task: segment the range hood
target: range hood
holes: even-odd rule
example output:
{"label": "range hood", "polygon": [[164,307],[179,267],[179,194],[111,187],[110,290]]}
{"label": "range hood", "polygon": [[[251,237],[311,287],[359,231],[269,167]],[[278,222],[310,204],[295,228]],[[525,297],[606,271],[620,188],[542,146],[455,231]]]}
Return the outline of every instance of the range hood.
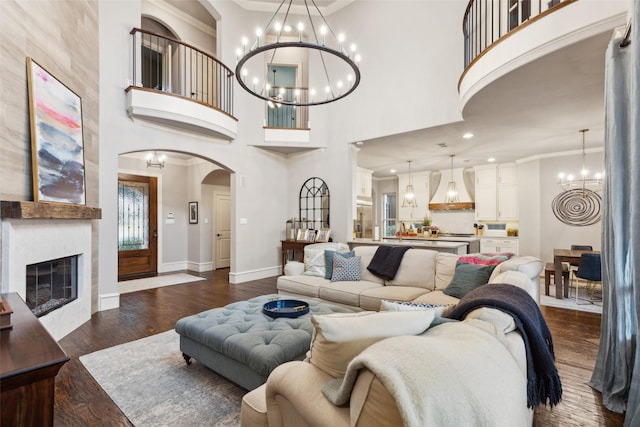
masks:
{"label": "range hood", "polygon": [[447,170],[431,172],[430,179],[430,202],[428,206],[429,210],[448,211],[475,210],[475,185],[475,172],[473,168],[460,168],[458,169],[453,169],[453,180],[456,184],[459,201],[454,203],[445,203],[449,183],[451,180],[451,171]]}

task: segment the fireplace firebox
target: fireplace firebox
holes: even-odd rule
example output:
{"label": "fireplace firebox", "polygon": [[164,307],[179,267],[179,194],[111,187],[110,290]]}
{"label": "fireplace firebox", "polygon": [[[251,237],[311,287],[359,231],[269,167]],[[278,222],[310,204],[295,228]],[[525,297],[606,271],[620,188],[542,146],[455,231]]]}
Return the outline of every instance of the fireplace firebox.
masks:
{"label": "fireplace firebox", "polygon": [[26,272],[26,301],[27,305],[38,318],[77,299],[78,282],[78,273],[77,269],[78,261],[78,255],[27,265]]}

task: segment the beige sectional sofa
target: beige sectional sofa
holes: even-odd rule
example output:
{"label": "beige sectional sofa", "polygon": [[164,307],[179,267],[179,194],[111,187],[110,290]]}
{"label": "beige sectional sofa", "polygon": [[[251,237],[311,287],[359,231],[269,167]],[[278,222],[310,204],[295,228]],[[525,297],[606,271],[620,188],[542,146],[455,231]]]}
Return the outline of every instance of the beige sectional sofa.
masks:
{"label": "beige sectional sofa", "polygon": [[[291,263],[277,282],[279,294],[321,300],[350,307],[361,312],[325,319],[312,318],[315,332],[307,360],[284,363],[272,372],[266,383],[243,396],[241,422],[242,427],[364,426],[394,426],[506,425],[532,426],[533,411],[527,408],[527,362],[524,342],[511,317],[496,309],[484,307],[469,313],[463,322],[447,322],[434,317],[433,326],[417,336],[406,332],[416,320],[415,314],[386,312],[370,313],[379,310],[382,300],[396,300],[435,304],[456,304],[459,300],[442,292],[453,279],[458,256],[424,249],[411,249],[406,251],[394,280],[384,281],[365,270],[377,248],[364,246],[354,248],[355,254],[361,257],[361,281],[335,282],[316,275],[324,270],[318,263],[318,253],[305,254],[306,267],[298,263]],[[524,289],[538,302],[538,283],[543,264],[538,258],[522,256],[512,258],[498,265],[491,274],[490,283],[509,283]],[[336,382],[340,384],[351,383],[350,395],[345,404],[332,403],[327,395],[327,387]],[[384,329],[397,332],[372,344],[367,341],[369,333]],[[345,250],[339,243],[314,248]],[[390,376],[374,372],[380,368],[390,367]],[[396,327],[388,325],[390,321],[398,322]],[[406,374],[398,380],[398,372]]]}
{"label": "beige sectional sofa", "polygon": [[[305,249],[305,263],[289,263],[285,269],[285,275],[277,279],[278,294],[301,297],[343,305],[363,310],[378,311],[382,300],[411,301],[418,303],[441,304],[456,304],[460,299],[443,293],[454,276],[458,255],[426,249],[409,249],[404,255],[396,275],[393,280],[386,281],[368,271],[367,268],[378,247],[374,246],[358,246],[353,249],[355,255],[361,257],[361,281],[333,282],[324,276],[324,249],[343,251],[348,250],[346,245],[338,243],[308,245]],[[539,276],[544,265],[540,259],[529,256],[515,256],[495,267],[488,283],[508,283],[524,288],[537,303],[539,299]],[[310,275],[310,273],[323,275]]]}

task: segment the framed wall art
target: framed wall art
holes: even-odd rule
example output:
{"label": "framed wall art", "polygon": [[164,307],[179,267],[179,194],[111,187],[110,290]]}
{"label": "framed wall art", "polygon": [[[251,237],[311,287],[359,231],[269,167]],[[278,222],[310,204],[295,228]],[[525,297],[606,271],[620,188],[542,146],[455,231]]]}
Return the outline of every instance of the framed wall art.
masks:
{"label": "framed wall art", "polygon": [[75,204],[85,204],[85,172],[82,115],[81,98],[32,59],[27,56],[28,81],[31,139],[34,201],[57,202]]}
{"label": "framed wall art", "polygon": [[189,202],[189,224],[197,224],[198,222],[198,202],[192,201],[194,202]]}

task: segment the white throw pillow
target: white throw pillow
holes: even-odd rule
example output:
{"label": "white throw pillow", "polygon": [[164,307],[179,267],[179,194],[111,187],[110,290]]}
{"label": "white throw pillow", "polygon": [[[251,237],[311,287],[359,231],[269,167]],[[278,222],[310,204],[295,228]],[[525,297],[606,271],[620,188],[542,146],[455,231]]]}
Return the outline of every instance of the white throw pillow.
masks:
{"label": "white throw pillow", "polygon": [[339,313],[328,315],[312,315],[311,320],[314,330],[309,357],[310,363],[332,376],[336,378],[344,376],[348,365],[352,359],[370,345],[385,338],[402,335],[418,335],[427,330],[434,318],[434,311],[378,312],[364,312],[355,313]]}
{"label": "white throw pillow", "polygon": [[451,305],[438,305],[423,303],[416,303],[408,301],[392,301],[382,300],[381,302],[380,311],[433,311],[435,317],[442,317],[445,312]]}
{"label": "white throw pillow", "polygon": [[349,250],[348,244],[343,243],[329,242],[327,243],[318,243],[305,246],[304,251],[304,262],[305,270],[303,275],[316,276],[324,278],[326,273],[324,250],[335,250],[339,252],[345,252]]}

